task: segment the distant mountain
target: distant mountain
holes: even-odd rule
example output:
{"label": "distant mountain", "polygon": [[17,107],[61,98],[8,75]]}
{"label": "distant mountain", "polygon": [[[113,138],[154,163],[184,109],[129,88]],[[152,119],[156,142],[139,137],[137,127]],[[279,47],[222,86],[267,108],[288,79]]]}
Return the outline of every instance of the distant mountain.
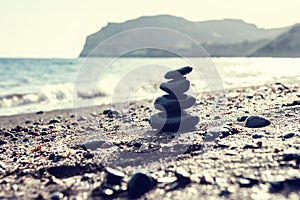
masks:
{"label": "distant mountain", "polygon": [[[203,45],[211,56],[245,56],[250,54],[278,36],[288,30],[288,28],[268,29],[261,29],[256,27],[255,25],[246,23],[241,20],[226,19],[222,20],[216,20],[200,22],[192,22],[179,17],[167,15],[161,15],[157,16],[152,16],[142,17],[122,23],[110,23],[97,32],[88,36],[82,52],[80,53],[80,57],[93,56],[114,56],[119,54],[123,48],[129,45],[133,42],[141,42],[146,39],[151,37],[151,33],[142,35],[135,35],[129,36],[126,39],[113,41],[105,47],[105,51],[101,50],[102,51],[93,50],[96,46],[110,37],[121,32],[136,28],[151,27],[160,27],[175,30],[187,35]],[[159,50],[151,49],[144,49],[131,53],[126,56],[174,56],[169,53]],[[168,49],[180,49],[180,51],[185,52],[193,48],[193,44],[174,40],[171,44],[167,44],[170,48]],[[187,56],[198,56],[191,51],[190,50]],[[162,43],[167,41],[160,39]],[[167,37],[169,36],[161,36],[161,38]]]}
{"label": "distant mountain", "polygon": [[300,57],[300,24],[296,24],[298,25],[293,26],[289,31],[281,35],[268,43],[250,55],[250,56],[267,57]]}

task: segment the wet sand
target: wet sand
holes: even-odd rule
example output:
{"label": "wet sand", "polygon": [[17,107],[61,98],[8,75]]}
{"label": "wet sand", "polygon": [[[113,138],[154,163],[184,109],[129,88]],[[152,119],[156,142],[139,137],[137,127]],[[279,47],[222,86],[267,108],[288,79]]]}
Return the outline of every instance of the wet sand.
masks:
{"label": "wet sand", "polygon": [[[5,117],[0,117],[0,199],[108,199],[113,197],[117,199],[128,199],[126,188],[128,177],[137,172],[141,171],[154,178],[155,184],[152,189],[139,198],[142,199],[221,199],[225,198],[234,199],[299,199],[300,193],[300,122],[299,118],[300,110],[300,88],[299,84],[286,84],[276,83],[268,85],[234,89],[225,91],[224,96],[220,93],[213,94],[205,93],[198,94],[195,106],[187,110],[200,117],[200,122],[193,131],[185,133],[156,133],[149,125],[148,120],[152,112],[158,112],[153,109],[153,101],[142,101],[119,105],[114,108],[109,105],[88,108],[52,111]],[[122,184],[122,188],[117,188],[113,196],[103,193],[103,185],[106,181],[106,167],[118,169],[126,174]],[[263,116],[271,122],[269,126],[258,128],[246,128],[244,122],[237,122],[238,117],[253,115]],[[189,181],[183,184],[175,172],[183,168],[187,174]],[[111,113],[108,109],[116,111]]]}

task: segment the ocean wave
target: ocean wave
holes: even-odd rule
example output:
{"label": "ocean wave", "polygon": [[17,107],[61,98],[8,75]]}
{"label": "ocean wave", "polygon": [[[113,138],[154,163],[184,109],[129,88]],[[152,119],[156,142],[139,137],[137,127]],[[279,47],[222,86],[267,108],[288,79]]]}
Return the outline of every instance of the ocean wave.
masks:
{"label": "ocean wave", "polygon": [[71,84],[66,83],[68,84],[46,85],[42,87],[41,87],[39,91],[30,93],[18,94],[11,94],[0,97],[0,107],[3,108],[14,107],[31,104],[50,104],[62,102],[72,102],[73,98],[73,94],[74,86]]}

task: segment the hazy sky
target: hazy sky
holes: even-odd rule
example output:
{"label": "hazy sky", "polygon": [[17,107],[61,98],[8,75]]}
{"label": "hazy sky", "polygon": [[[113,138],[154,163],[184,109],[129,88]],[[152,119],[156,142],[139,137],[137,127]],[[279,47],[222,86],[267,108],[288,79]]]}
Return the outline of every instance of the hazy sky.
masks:
{"label": "hazy sky", "polygon": [[41,1],[37,0],[0,0],[0,57],[77,57],[82,49],[87,35],[97,31],[109,22],[123,22],[129,19],[133,19],[145,15],[169,14],[181,17],[193,21],[202,21],[214,19],[222,19],[227,18],[242,19],[246,22],[255,24],[261,28],[270,28],[288,26],[300,22],[300,0],[287,0],[283,1],[267,0],[193,0],[109,0],[105,1],[101,0],[45,0]]}

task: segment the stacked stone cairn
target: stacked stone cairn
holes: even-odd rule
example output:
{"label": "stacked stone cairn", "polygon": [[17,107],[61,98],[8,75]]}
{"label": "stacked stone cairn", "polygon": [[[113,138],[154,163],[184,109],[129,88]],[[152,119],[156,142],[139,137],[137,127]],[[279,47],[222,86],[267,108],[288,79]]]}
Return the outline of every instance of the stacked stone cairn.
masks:
{"label": "stacked stone cairn", "polygon": [[186,131],[194,129],[194,128],[199,121],[199,118],[196,116],[192,116],[185,111],[184,110],[193,106],[196,101],[197,100],[193,97],[184,93],[188,91],[190,87],[190,83],[184,76],[192,71],[192,68],[187,66],[179,69],[170,71],[165,74],[164,78],[171,79],[170,81],[161,83],[160,89],[167,93],[167,94],[157,98],[154,103],[155,109],[162,111],[155,114],[150,117],[150,124],[152,128],[157,130],[160,132],[171,132]]}

